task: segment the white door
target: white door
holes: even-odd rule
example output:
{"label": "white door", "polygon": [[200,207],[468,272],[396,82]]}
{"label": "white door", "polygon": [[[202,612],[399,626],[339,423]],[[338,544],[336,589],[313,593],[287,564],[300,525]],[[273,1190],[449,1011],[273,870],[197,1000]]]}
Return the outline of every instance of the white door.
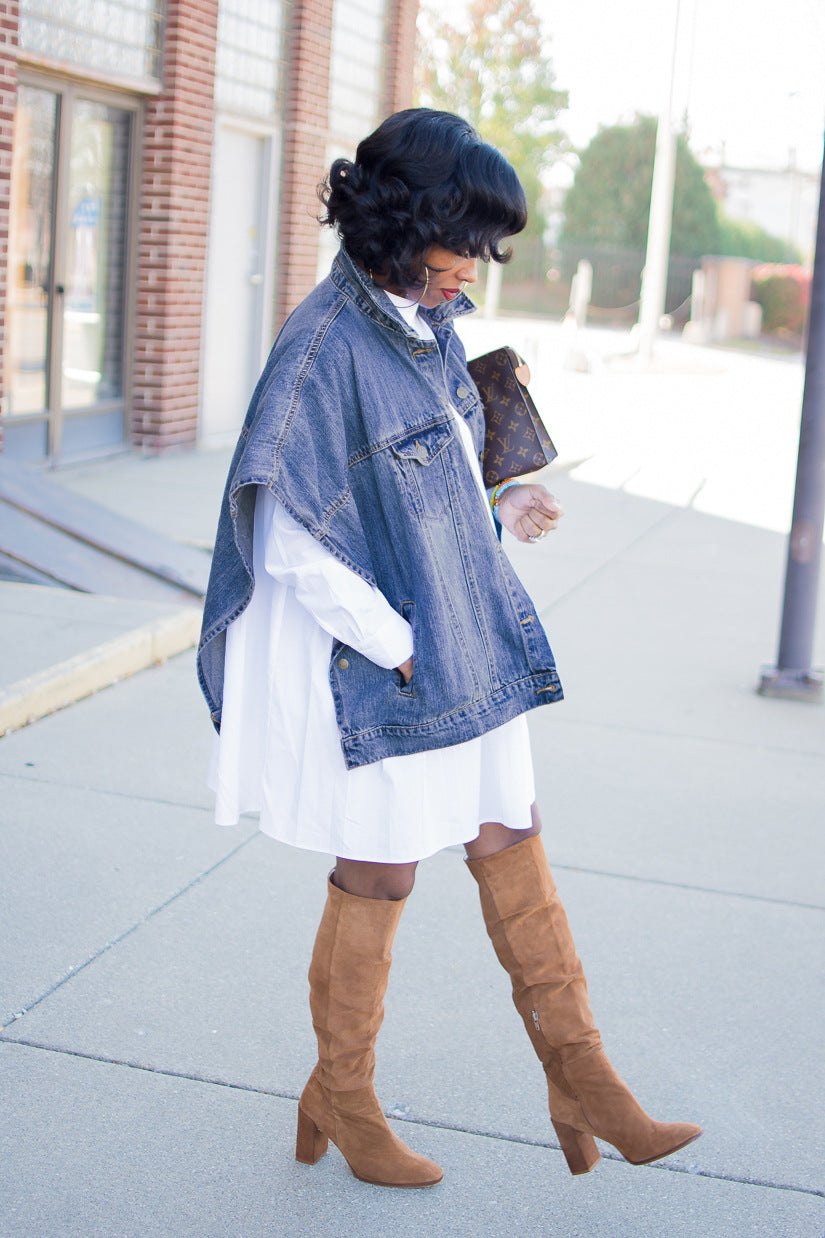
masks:
{"label": "white door", "polygon": [[270,342],[272,293],[271,265],[270,174],[274,144],[272,137],[218,124],[215,137],[203,344],[200,435],[203,440],[235,435],[239,429]]}

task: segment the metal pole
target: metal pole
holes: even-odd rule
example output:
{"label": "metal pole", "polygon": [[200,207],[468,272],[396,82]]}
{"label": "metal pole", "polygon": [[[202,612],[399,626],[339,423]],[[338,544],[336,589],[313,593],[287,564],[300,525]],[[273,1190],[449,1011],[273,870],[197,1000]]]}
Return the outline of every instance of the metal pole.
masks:
{"label": "metal pole", "polygon": [[818,222],[813,274],[795,495],[788,547],[783,610],[777,666],[764,669],[758,690],[762,695],[816,701],[823,700],[823,672],[811,668],[819,575],[825,516],[825,155],[821,179]]}
{"label": "metal pole", "polygon": [[638,327],[638,353],[641,366],[647,368],[652,358],[654,343],[665,306],[672,223],[676,149],[676,137],[673,126],[674,88],[678,42],[680,0],[676,0],[670,78],[658,120],[645,265],[642,278]]}
{"label": "metal pole", "polygon": [[483,314],[484,319],[494,319],[498,316],[498,312],[503,275],[503,269],[500,263],[490,262],[487,266],[487,273]]}

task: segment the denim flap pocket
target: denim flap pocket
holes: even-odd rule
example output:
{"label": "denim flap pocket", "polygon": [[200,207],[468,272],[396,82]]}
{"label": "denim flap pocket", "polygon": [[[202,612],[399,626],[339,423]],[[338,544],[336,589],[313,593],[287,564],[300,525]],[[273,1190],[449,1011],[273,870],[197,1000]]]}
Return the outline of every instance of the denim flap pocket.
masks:
{"label": "denim flap pocket", "polygon": [[429,465],[452,439],[454,432],[453,428],[449,423],[445,422],[410,433],[402,439],[391,444],[391,449],[398,458],[405,460],[413,460],[423,465]]}
{"label": "denim flap pocket", "polygon": [[460,488],[460,484],[450,463],[450,453],[444,450],[453,440],[455,430],[447,422],[413,432],[390,445],[395,468],[408,505],[419,518],[430,521],[441,519],[449,509],[451,487],[456,493]]}

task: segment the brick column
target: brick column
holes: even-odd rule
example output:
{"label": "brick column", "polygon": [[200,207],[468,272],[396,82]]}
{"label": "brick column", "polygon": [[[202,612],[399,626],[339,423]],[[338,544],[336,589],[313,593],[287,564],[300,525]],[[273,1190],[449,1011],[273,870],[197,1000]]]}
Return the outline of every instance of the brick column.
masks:
{"label": "brick column", "polygon": [[385,111],[387,115],[412,105],[413,91],[413,75],[416,40],[416,24],[419,8],[419,0],[389,0],[389,20],[385,86]]}
{"label": "brick column", "polygon": [[[16,101],[18,28],[18,0],[0,0],[0,396],[5,396],[4,367],[6,317],[5,312],[7,284],[9,223],[14,117]],[[2,444],[2,423],[0,423],[0,447]]]}
{"label": "brick column", "polygon": [[148,103],[144,134],[137,272],[137,300],[132,429],[133,443],[155,451],[196,440],[199,405],[199,380],[209,216],[210,177],[214,122],[214,87],[218,0],[167,0],[163,93]]}
{"label": "brick column", "polygon": [[280,326],[286,316],[316,284],[319,228],[317,218],[322,208],[316,196],[317,186],[326,172],[326,152],[328,133],[328,109],[333,0],[295,0],[292,7],[284,124],[276,299],[276,326]]}

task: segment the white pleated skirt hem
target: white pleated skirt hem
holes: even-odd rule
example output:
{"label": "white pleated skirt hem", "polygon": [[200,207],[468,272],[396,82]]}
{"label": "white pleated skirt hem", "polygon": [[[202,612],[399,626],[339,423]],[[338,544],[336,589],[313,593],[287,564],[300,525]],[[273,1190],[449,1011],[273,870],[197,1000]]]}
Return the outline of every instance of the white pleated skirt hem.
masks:
{"label": "white pleated skirt hem", "polygon": [[[234,825],[241,813],[258,813],[260,831],[276,840],[298,848],[357,861],[400,864],[421,861],[447,848],[460,846],[477,838],[481,824],[494,821],[514,830],[530,830],[535,793],[533,769],[526,715],[521,715],[485,735],[448,748],[392,758],[350,771],[337,770],[304,765],[293,779],[263,775],[259,785],[239,795],[237,784],[221,787],[218,736],[208,781],[216,795],[215,821],[220,825]],[[273,767],[283,774],[285,764],[276,760]]]}

